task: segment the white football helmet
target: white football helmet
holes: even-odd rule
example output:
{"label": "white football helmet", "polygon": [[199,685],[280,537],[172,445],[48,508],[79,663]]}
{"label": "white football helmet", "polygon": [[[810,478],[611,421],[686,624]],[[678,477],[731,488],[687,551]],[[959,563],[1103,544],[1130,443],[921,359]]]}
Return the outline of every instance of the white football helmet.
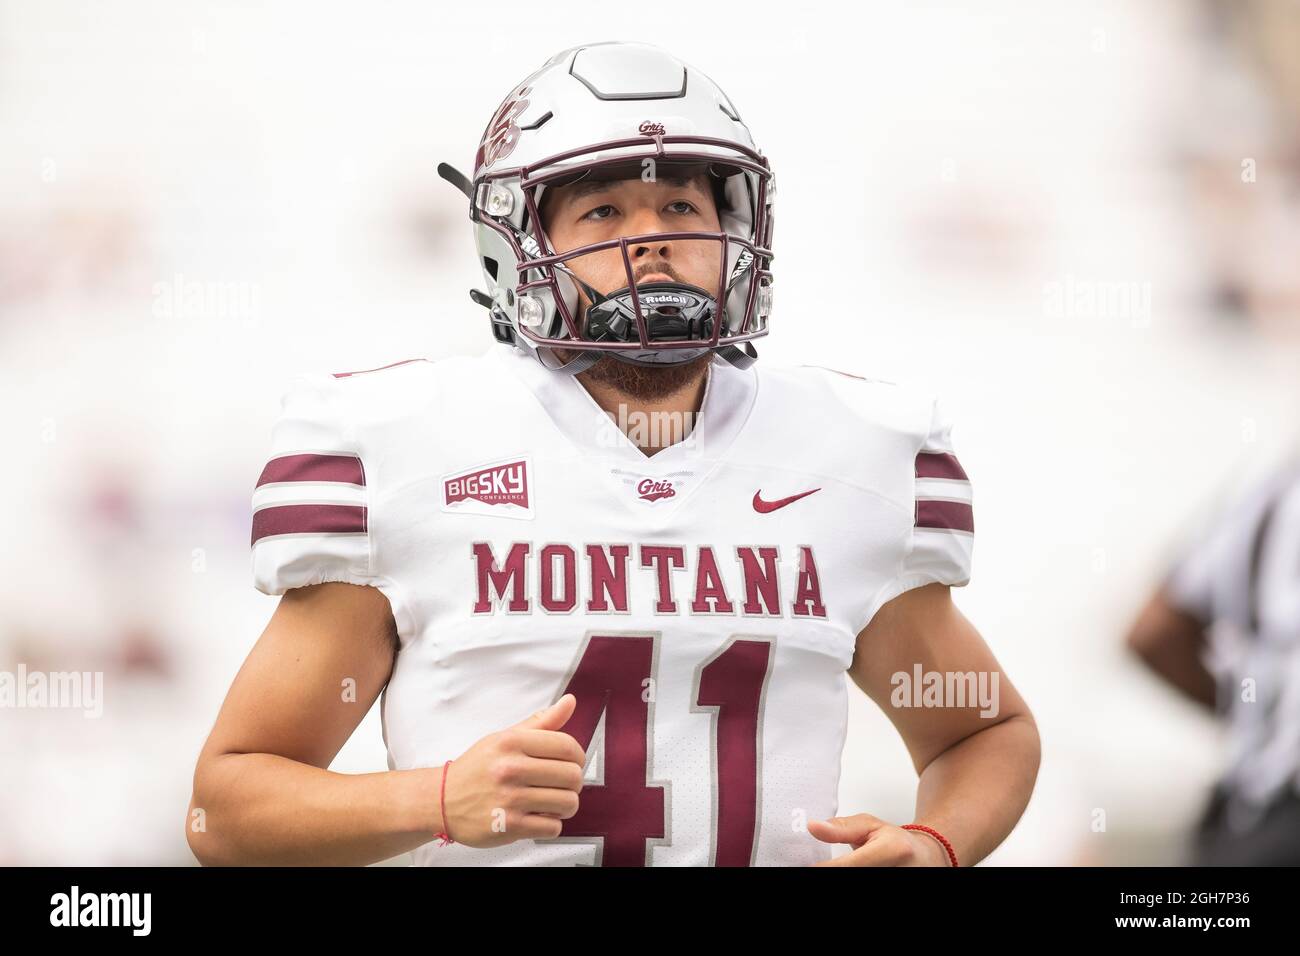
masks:
{"label": "white football helmet", "polygon": [[[494,337],[529,352],[550,368],[573,373],[589,367],[605,353],[641,365],[679,364],[711,350],[742,368],[758,357],[750,341],[766,334],[772,299],[771,247],[774,181],[768,164],[730,100],[707,76],[653,45],[628,42],[605,42],[574,47],[557,54],[512,90],[489,122],[477,151],[472,181],[444,163],[438,173],[466,194],[488,291],[470,290],[473,300],[489,309]],[[556,253],[542,227],[538,211],[546,186],[572,183],[595,170],[615,176],[626,167],[633,176],[683,165],[705,169],[714,180],[721,232],[679,232],[617,238]],[[718,241],[724,253],[716,290],[675,282],[635,283],[628,247],[649,240]],[[577,257],[611,248],[621,249],[628,286],[605,296],[582,281],[566,263]],[[557,346],[580,353],[563,365],[552,351]],[[579,315],[579,285],[590,301],[585,315]]]}

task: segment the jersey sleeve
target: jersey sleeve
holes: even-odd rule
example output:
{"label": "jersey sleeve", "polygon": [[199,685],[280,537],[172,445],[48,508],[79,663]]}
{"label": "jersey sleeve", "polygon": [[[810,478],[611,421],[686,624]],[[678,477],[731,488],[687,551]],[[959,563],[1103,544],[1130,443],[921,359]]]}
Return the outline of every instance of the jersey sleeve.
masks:
{"label": "jersey sleeve", "polygon": [[956,454],[951,438],[952,424],[942,403],[932,399],[929,403],[928,426],[918,426],[908,451],[909,460],[898,465],[910,469],[910,496],[911,526],[903,536],[895,570],[869,601],[863,627],[869,623],[881,606],[904,592],[931,583],[963,587],[971,578],[974,531],[972,485]]}
{"label": "jersey sleeve", "polygon": [[899,592],[933,582],[954,586],[965,586],[971,578],[974,532],[972,485],[955,452],[951,436],[952,423],[943,404],[935,399],[929,428],[916,453],[913,468],[914,475],[913,526],[902,561]]}
{"label": "jersey sleeve", "polygon": [[329,375],[296,378],[283,393],[281,412],[273,427],[270,453],[254,489],[251,544],[254,586],[267,595],[281,595],[290,589],[328,582],[372,584],[370,544],[365,467],[338,395],[338,385]]}

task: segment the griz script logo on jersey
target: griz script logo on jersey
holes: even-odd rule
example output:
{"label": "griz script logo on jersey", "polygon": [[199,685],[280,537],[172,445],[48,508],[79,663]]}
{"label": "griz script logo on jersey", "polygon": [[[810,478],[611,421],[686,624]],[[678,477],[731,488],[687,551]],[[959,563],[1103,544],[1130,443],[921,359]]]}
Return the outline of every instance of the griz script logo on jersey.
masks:
{"label": "griz script logo on jersey", "polygon": [[657,480],[649,478],[645,478],[637,484],[637,491],[640,498],[651,502],[676,496],[676,492],[673,486],[673,482],[669,480]]}

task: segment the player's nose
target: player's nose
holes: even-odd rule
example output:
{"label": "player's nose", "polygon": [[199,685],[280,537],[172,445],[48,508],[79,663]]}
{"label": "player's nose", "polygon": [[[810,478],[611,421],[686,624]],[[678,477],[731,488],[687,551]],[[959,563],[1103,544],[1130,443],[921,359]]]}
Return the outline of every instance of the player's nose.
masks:
{"label": "player's nose", "polygon": [[[646,241],[634,243],[629,246],[628,252],[635,272],[638,277],[647,270],[661,268],[666,271],[671,270],[670,261],[672,257],[673,244],[671,240],[651,239]],[[665,231],[661,227],[656,231]]]}
{"label": "player's nose", "polygon": [[[649,207],[643,207],[629,216],[627,235],[638,236],[672,232],[674,228],[666,216],[659,210]],[[670,245],[670,241],[653,240],[647,243],[640,243],[636,244],[638,248],[643,245],[652,249],[665,249]]]}

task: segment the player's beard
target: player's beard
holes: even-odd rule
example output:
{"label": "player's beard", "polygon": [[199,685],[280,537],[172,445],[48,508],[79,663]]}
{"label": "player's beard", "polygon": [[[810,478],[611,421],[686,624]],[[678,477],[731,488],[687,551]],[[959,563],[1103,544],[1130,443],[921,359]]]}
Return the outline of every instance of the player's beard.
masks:
{"label": "player's beard", "polygon": [[[622,361],[610,354],[605,354],[590,368],[578,374],[578,378],[614,389],[631,400],[649,402],[660,401],[698,382],[705,374],[713,353],[708,351],[695,358],[681,363],[649,366]],[[665,262],[645,268],[663,272],[677,282],[686,282],[673,266]],[[557,348],[555,353],[564,363],[579,355],[579,351]],[[583,294],[579,320],[585,328],[587,321],[587,296]]]}
{"label": "player's beard", "polygon": [[[695,358],[678,364],[655,366],[641,366],[618,360],[611,355],[603,355],[591,368],[579,373],[579,377],[611,387],[631,399],[642,401],[659,401],[696,383],[704,375],[713,353],[707,352]],[[556,348],[557,357],[566,362],[576,356],[579,352]]]}

